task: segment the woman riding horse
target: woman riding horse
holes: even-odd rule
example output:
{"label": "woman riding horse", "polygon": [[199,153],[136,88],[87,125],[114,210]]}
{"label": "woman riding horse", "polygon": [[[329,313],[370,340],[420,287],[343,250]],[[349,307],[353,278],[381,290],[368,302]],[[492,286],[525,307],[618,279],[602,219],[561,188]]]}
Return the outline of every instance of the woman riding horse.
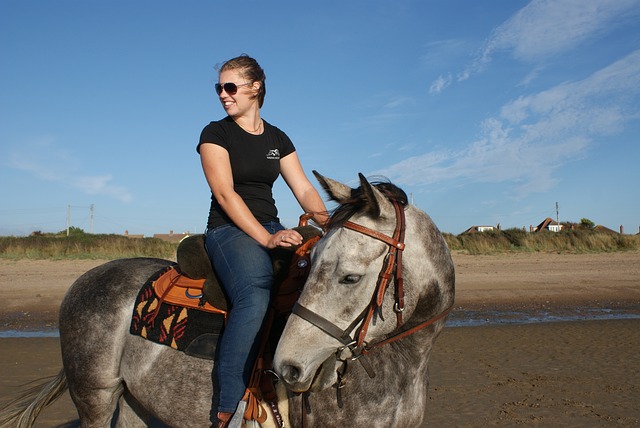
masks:
{"label": "woman riding horse", "polygon": [[279,221],[271,189],[275,180],[281,175],[306,213],[314,213],[313,219],[321,225],[327,220],[326,208],[320,197],[305,175],[293,145],[287,135],[261,118],[260,113],[266,91],[264,72],[255,59],[244,55],[225,62],[220,68],[219,81],[215,86],[219,99],[228,117],[209,124],[203,129],[197,149],[200,154],[204,172],[212,194],[206,233],[206,250],[232,307],[218,348],[217,381],[220,388],[220,398],[217,413],[212,408],[212,421],[223,428],[236,409],[245,392],[256,356],[259,333],[268,307],[273,283],[271,258],[268,250],[280,246],[286,247],[302,243],[302,236],[294,230],[285,230]]}

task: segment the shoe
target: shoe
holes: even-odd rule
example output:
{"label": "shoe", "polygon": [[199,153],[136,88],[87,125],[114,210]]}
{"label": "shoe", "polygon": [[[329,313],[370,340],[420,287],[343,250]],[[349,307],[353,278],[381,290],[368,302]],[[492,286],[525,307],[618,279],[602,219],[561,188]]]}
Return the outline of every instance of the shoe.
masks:
{"label": "shoe", "polygon": [[216,416],[218,421],[217,424],[212,425],[216,428],[225,428],[228,426],[229,422],[233,415],[233,413],[222,412],[218,412]]}

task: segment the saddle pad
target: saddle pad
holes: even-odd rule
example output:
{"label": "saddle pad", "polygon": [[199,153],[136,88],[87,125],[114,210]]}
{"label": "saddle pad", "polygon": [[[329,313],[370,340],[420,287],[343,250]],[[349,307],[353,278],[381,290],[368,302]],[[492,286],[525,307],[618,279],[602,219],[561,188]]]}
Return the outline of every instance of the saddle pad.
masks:
{"label": "saddle pad", "polygon": [[130,327],[130,333],[146,339],[201,358],[213,359],[217,340],[224,326],[224,314],[207,312],[200,310],[180,306],[161,301],[153,289],[153,283],[167,271],[163,269],[148,279],[139,292],[135,302]]}

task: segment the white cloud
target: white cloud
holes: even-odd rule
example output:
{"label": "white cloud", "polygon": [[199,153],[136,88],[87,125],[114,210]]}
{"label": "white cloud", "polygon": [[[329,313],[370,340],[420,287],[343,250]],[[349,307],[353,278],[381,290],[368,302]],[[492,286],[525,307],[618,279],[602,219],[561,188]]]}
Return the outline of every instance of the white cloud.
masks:
{"label": "white cloud", "polygon": [[90,195],[105,195],[124,202],[130,202],[133,198],[129,191],[124,187],[109,185],[113,178],[110,174],[99,176],[82,176],[77,174],[79,162],[66,150],[58,147],[54,144],[54,138],[46,137],[31,142],[18,149],[13,150],[9,157],[8,167],[24,171],[41,180],[52,182],[60,182],[70,186],[75,187]]}
{"label": "white cloud", "polygon": [[456,58],[460,58],[468,55],[468,42],[463,39],[445,39],[443,40],[431,41],[424,46],[425,52],[420,61],[422,67],[426,69],[433,69],[440,68],[449,63]]}
{"label": "white cloud", "polygon": [[384,106],[385,108],[390,109],[396,109],[405,105],[411,105],[415,104],[415,100],[413,98],[405,96],[399,96],[393,98],[387,102]]}
{"label": "white cloud", "polygon": [[[569,51],[586,42],[602,35],[622,19],[629,19],[640,15],[640,0],[533,0],[505,22],[493,30],[476,57],[465,69],[457,74],[457,81],[468,80],[473,74],[481,72],[491,63],[494,54],[498,52],[507,52],[520,61],[539,65],[550,58]],[[526,84],[536,77],[540,69],[536,69],[523,80]],[[436,80],[431,87],[439,87]]]}
{"label": "white cloud", "polygon": [[386,176],[399,184],[424,185],[440,182],[467,180],[477,182],[516,182],[515,192],[520,195],[535,191],[545,191],[558,184],[554,174],[562,165],[585,156],[594,138],[620,132],[628,121],[637,120],[640,115],[638,100],[640,93],[640,49],[583,80],[561,84],[533,95],[520,97],[503,106],[498,117],[490,118],[481,123],[481,137],[460,151],[438,151],[412,157],[384,169],[372,173]]}
{"label": "white cloud", "polygon": [[445,89],[451,84],[452,80],[451,74],[449,74],[444,76],[440,75],[431,85],[429,89],[429,93],[439,93],[443,91]]}
{"label": "white cloud", "polygon": [[[524,78],[521,84],[526,85],[536,78],[545,62],[551,58],[569,51],[586,42],[600,36],[615,26],[621,20],[632,21],[640,16],[640,0],[533,0],[501,25],[495,28],[485,42],[473,61],[460,72],[456,73],[457,82],[462,82],[483,71],[491,62],[497,52],[508,52],[516,59],[522,62],[536,64],[536,68]],[[451,85],[450,74],[438,77],[431,85],[429,92],[433,94],[441,92]]]}
{"label": "white cloud", "polygon": [[635,102],[640,89],[640,49],[620,60],[594,73],[589,77],[581,81],[564,83],[542,92],[529,96],[519,98],[502,107],[500,117],[513,124],[521,124],[531,117],[551,117],[555,115],[565,116],[574,115],[576,120],[588,127],[593,134],[604,134],[615,132],[628,120],[634,117],[638,112]]}
{"label": "white cloud", "polygon": [[106,195],[123,202],[131,202],[133,198],[126,188],[119,186],[115,186],[108,184],[112,181],[113,177],[110,175],[96,176],[90,176],[78,177],[74,179],[73,185],[90,195]]}
{"label": "white cloud", "polygon": [[603,32],[620,17],[629,13],[633,13],[640,4],[639,0],[534,0],[522,9],[502,25],[496,29],[487,42],[481,56],[486,58],[497,50],[511,50],[516,58],[528,62],[537,62],[572,49],[589,39],[598,35]]}
{"label": "white cloud", "polygon": [[538,66],[529,72],[522,80],[518,86],[527,86],[537,78],[544,68],[543,66]]}
{"label": "white cloud", "polygon": [[74,163],[70,155],[65,150],[54,147],[54,138],[47,136],[34,140],[20,149],[22,150],[15,150],[8,155],[8,166],[12,168],[28,172],[40,179],[48,181],[57,181],[62,180],[67,172],[74,167]]}

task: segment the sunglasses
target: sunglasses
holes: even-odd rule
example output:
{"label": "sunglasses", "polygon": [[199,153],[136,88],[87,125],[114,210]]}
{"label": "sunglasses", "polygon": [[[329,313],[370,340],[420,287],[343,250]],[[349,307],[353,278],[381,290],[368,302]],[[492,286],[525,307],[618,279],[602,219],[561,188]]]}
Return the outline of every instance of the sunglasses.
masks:
{"label": "sunglasses", "polygon": [[238,87],[250,85],[253,83],[245,83],[237,85],[236,84],[231,82],[229,82],[222,84],[216,83],[215,86],[215,90],[218,95],[222,94],[223,89],[228,95],[234,95],[237,93]]}

